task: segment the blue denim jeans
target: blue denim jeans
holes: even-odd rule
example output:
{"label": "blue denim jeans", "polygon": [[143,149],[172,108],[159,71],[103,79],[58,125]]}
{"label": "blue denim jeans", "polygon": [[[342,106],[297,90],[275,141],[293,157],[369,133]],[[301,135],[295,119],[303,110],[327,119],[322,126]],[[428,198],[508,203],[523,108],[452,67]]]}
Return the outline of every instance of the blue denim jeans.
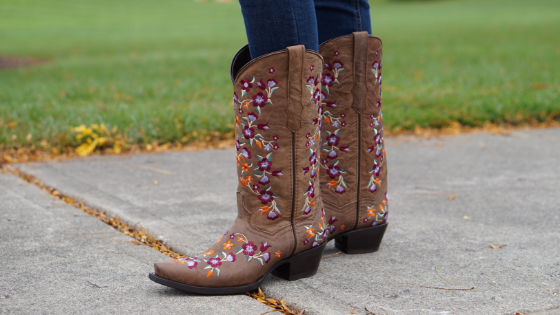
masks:
{"label": "blue denim jeans", "polygon": [[335,37],[351,34],[356,31],[366,31],[371,34],[370,6],[367,0],[239,0],[245,24],[251,58],[256,58],[265,54],[283,49],[289,46],[301,44],[308,49],[318,51],[319,44]]}

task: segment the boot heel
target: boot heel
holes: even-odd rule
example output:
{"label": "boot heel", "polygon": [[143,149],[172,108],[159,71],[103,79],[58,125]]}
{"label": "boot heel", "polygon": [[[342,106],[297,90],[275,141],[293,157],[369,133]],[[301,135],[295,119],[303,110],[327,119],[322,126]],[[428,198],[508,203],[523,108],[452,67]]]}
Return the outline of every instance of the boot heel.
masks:
{"label": "boot heel", "polygon": [[360,229],[335,236],[335,247],[343,252],[347,254],[359,254],[376,252],[379,248],[388,224],[386,223],[382,225]]}
{"label": "boot heel", "polygon": [[272,274],[285,280],[292,281],[312,276],[316,274],[322,257],[323,252],[326,246],[326,243],[314,248],[295,255],[287,260],[286,262],[272,271]]}

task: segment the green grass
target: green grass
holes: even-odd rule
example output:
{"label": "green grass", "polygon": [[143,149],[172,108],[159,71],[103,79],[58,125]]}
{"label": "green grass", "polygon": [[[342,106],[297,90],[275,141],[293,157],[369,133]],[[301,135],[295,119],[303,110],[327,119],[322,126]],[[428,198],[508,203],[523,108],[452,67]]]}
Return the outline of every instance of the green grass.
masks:
{"label": "green grass", "polygon": [[[11,148],[35,144],[44,139],[51,145],[62,147],[72,143],[70,128],[82,124],[105,123],[110,129],[116,126],[135,143],[178,141],[194,131],[228,132],[232,128],[231,95],[229,64],[233,55],[246,41],[238,2],[225,3],[166,0],[153,1],[143,0],[96,1],[74,0],[0,0],[0,54],[44,58],[50,61],[39,66],[0,71],[0,148]],[[553,0],[371,1],[374,33],[384,40],[384,104],[385,122],[390,128],[439,127],[455,121],[477,127],[486,121],[519,123],[531,118],[542,120],[549,115],[560,120],[560,34],[560,2]],[[31,144],[24,138],[32,134]]]}

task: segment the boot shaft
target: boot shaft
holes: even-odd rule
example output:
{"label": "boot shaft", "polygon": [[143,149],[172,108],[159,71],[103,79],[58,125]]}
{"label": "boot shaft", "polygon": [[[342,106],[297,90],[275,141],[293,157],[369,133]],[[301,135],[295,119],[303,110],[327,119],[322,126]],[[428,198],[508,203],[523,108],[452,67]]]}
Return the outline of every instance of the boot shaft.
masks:
{"label": "boot shaft", "polygon": [[306,51],[301,44],[251,60],[246,46],[234,57],[231,74],[234,87],[235,128],[238,181],[238,207],[239,215],[255,233],[269,236],[282,235],[290,229],[294,244],[294,254],[321,243],[326,235],[320,222],[322,216],[319,186],[319,158],[321,121],[320,110],[322,58],[318,53]]}
{"label": "boot shaft", "polygon": [[387,218],[387,169],[383,139],[383,118],[381,100],[381,90],[382,44],[380,39],[362,31],[354,34],[333,39],[321,45],[320,52],[324,59],[324,69],[322,82],[325,95],[323,117],[322,173],[321,178],[323,198],[329,222],[333,235],[355,229],[383,224]]}

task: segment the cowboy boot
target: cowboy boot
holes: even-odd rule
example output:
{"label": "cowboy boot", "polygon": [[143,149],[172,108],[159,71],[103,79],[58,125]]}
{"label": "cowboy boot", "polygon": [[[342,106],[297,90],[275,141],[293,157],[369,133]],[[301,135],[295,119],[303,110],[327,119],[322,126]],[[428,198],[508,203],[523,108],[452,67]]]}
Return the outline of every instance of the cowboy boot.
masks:
{"label": "cowboy boot", "polygon": [[320,176],[323,200],[328,226],[329,240],[335,239],[335,247],[348,254],[367,253],[377,251],[387,226],[388,209],[387,186],[387,171],[383,135],[383,117],[381,108],[381,70],[382,44],[380,39],[363,32],[357,32],[350,35],[340,37],[327,41],[320,46],[320,52],[324,59],[324,69],[322,77],[322,100],[321,104],[323,113],[321,165],[324,169]]}
{"label": "cowboy boot", "polygon": [[269,273],[288,280],[295,280],[316,274],[327,239],[320,192],[318,186],[320,135],[320,80],[323,60],[320,55],[299,45],[268,54],[251,61],[250,54],[247,46],[240,50],[232,62],[231,75],[234,86],[234,105],[238,188],[237,195],[238,216],[233,224],[214,245],[201,256],[184,258],[155,264],[155,273],[150,273],[150,279],[164,285],[186,291],[203,294],[234,294],[255,290]]}

